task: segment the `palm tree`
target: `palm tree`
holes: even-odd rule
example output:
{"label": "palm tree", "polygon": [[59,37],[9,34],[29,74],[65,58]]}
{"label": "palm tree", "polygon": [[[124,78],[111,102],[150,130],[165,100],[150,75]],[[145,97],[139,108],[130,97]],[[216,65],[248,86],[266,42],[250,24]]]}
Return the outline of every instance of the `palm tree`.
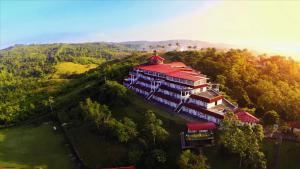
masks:
{"label": "palm tree", "polygon": [[176,47],[177,45],[176,50],[179,50],[180,44],[179,42],[176,42]]}

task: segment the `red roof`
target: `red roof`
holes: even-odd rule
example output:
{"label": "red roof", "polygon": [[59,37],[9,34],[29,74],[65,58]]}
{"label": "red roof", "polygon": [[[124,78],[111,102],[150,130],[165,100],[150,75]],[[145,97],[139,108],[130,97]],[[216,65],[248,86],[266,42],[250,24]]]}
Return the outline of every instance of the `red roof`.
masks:
{"label": "red roof", "polygon": [[300,129],[300,121],[293,121],[288,123],[291,128],[295,128]]}
{"label": "red roof", "polygon": [[237,113],[236,114],[239,120],[243,122],[254,123],[258,123],[259,121],[259,119],[249,113],[244,111],[241,111]]}
{"label": "red roof", "polygon": [[159,64],[157,65],[151,65],[137,66],[136,68],[140,69],[154,72],[163,73],[165,74],[173,71],[178,71],[178,68],[173,67],[168,64]]}
{"label": "red roof", "polygon": [[196,81],[206,78],[204,76],[198,73],[192,71],[188,71],[184,70],[185,71],[176,71],[168,73],[166,74],[169,76],[178,78],[187,80]]}
{"label": "red roof", "polygon": [[224,98],[224,96],[220,95],[210,98],[208,98],[198,95],[194,94],[193,93],[190,97],[194,99],[204,101],[210,103],[217,101]]}
{"label": "red roof", "polygon": [[186,66],[184,63],[180,62],[171,62],[173,63],[165,64],[150,65],[136,66],[135,68],[153,72],[161,73],[169,76],[187,80],[196,81],[197,81],[206,77],[200,73]]}
{"label": "red roof", "polygon": [[175,67],[187,67],[184,63],[180,62],[172,62],[168,64],[172,66]]}
{"label": "red roof", "polygon": [[203,123],[188,123],[186,124],[189,131],[190,130],[212,130],[217,128],[217,127],[214,123],[210,122],[207,122]]}
{"label": "red roof", "polygon": [[164,61],[165,59],[159,56],[153,56],[149,59],[151,60],[155,60]]}

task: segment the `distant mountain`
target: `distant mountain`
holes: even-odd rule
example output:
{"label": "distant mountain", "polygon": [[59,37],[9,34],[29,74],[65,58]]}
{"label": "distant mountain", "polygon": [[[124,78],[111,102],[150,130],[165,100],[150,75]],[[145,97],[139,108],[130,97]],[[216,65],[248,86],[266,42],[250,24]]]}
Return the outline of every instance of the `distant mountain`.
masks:
{"label": "distant mountain", "polygon": [[192,50],[204,48],[211,48],[213,47],[219,49],[237,48],[238,47],[234,45],[225,44],[221,43],[213,43],[204,41],[192,40],[168,40],[164,41],[135,41],[121,42],[119,43],[128,47],[137,50],[143,50],[147,51],[152,50],[161,50],[165,51],[178,50]]}
{"label": "distant mountain", "polygon": [[150,51],[154,50],[165,51],[170,51],[177,50],[181,51],[186,50],[195,50],[203,48],[213,48],[220,49],[239,48],[237,47],[238,46],[221,43],[213,43],[205,41],[191,40],[167,40],[163,41],[137,41],[115,42],[98,42],[76,43],[64,43],[42,44],[18,44],[2,49],[3,50],[10,50],[17,47],[35,46],[56,45],[60,45],[67,44],[72,46],[85,45],[85,44],[97,46],[97,45],[101,46],[102,45],[113,45],[113,46],[117,45],[125,47],[128,49],[142,51]]}

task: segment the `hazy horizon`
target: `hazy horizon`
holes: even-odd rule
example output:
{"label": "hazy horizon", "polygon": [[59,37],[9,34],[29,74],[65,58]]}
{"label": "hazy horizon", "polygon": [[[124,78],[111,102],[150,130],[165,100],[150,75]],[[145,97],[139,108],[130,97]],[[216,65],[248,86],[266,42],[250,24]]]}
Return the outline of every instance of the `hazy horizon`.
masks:
{"label": "hazy horizon", "polygon": [[300,16],[298,10],[300,7],[300,2],[296,1],[207,1],[118,1],[72,1],[68,0],[56,1],[47,0],[43,1],[26,0],[22,1],[14,0],[11,1],[5,0],[0,1],[1,12],[0,49],[17,44],[62,43],[101,42],[112,42],[135,41],[160,41],[176,39],[183,39],[204,41],[214,43],[221,43],[233,45],[258,51],[273,54],[278,54],[292,57],[298,60],[300,59]]}

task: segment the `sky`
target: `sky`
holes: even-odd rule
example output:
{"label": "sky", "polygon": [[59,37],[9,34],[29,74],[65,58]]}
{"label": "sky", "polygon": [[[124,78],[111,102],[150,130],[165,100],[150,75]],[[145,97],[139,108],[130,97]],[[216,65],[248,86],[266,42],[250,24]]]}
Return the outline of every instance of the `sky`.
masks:
{"label": "sky", "polygon": [[286,1],[274,0],[251,1],[249,0],[213,0],[209,1],[199,0],[116,0],[114,1],[102,0],[0,0],[0,49],[15,44],[45,43],[66,42],[92,42],[109,41],[113,42],[143,40],[156,40],[187,39],[230,44],[248,48],[273,54],[280,54],[293,57],[300,60],[300,1],[294,0]]}

